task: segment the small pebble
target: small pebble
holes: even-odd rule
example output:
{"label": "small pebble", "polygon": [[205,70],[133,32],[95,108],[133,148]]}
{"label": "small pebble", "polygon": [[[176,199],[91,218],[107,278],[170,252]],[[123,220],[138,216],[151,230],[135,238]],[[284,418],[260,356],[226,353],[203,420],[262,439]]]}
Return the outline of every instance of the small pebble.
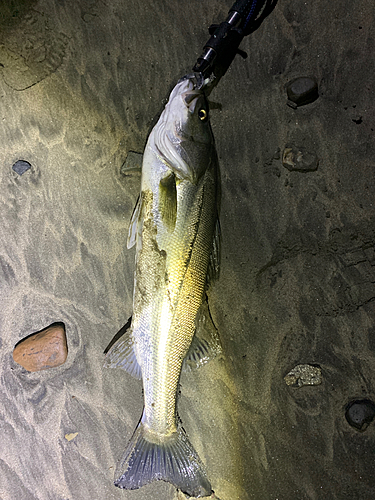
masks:
{"label": "small pebble", "polygon": [[307,77],[298,77],[287,84],[286,88],[287,92],[288,100],[287,104],[294,108],[313,102],[319,97],[318,89],[318,85],[314,78]]}
{"label": "small pebble", "polygon": [[40,332],[35,333],[20,341],[15,347],[13,351],[13,357],[14,361],[22,366],[30,372],[35,372],[59,366],[65,363],[68,352],[65,328],[62,323],[55,323]]}
{"label": "small pebble", "polygon": [[364,431],[372,421],[375,416],[375,404],[371,400],[367,399],[361,400],[355,400],[349,403],[347,407],[345,415],[346,419],[350,425],[360,431]]}
{"label": "small pebble", "polygon": [[69,433],[64,435],[66,436],[64,436],[67,441],[70,441],[74,439],[78,434],[78,432],[74,432],[76,433]]}
{"label": "small pebble", "polygon": [[320,367],[306,364],[301,364],[295,366],[284,378],[286,384],[290,386],[301,387],[305,385],[320,385],[322,382],[322,375]]}
{"label": "small pebble", "polygon": [[28,162],[24,160],[19,160],[13,164],[12,168],[15,172],[21,176],[28,170],[31,168],[31,164]]}

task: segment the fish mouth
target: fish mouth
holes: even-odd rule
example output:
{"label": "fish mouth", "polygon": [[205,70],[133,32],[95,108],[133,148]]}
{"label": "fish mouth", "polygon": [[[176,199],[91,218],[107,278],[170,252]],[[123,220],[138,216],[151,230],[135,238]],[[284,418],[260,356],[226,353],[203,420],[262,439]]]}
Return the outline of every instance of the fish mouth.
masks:
{"label": "fish mouth", "polygon": [[[191,103],[192,105],[193,100],[202,95],[202,91],[198,90],[189,90],[191,91],[187,91],[181,94],[181,97],[186,106],[190,109]],[[194,109],[190,110],[193,111],[194,111]]]}

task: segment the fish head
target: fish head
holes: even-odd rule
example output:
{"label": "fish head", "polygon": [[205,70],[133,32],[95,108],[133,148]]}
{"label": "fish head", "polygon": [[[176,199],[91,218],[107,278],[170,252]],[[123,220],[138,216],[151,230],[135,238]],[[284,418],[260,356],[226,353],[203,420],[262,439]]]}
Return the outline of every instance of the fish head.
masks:
{"label": "fish head", "polygon": [[174,173],[178,179],[188,180],[194,184],[198,182],[210,164],[214,148],[214,142],[209,119],[209,105],[203,90],[196,88],[192,79],[186,78],[179,82],[172,91],[168,102],[155,128],[155,144],[163,160]]}

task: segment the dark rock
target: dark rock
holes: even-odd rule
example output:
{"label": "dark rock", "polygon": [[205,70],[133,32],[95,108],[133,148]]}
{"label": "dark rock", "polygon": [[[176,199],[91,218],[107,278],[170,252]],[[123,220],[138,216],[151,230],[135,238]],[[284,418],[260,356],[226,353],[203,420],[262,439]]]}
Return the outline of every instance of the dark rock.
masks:
{"label": "dark rock", "polygon": [[138,174],[140,173],[142,168],[143,154],[132,151],[129,151],[127,157],[120,170],[121,174],[125,175],[125,176],[129,175]]}
{"label": "dark rock", "polygon": [[294,108],[300,106],[313,102],[319,97],[318,89],[318,85],[316,81],[312,78],[308,77],[298,77],[288,83],[286,87],[288,98],[288,105]]}
{"label": "dark rock", "polygon": [[65,363],[68,351],[66,337],[65,328],[62,323],[54,323],[47,328],[39,332],[35,333],[20,341],[15,347],[13,353],[13,360],[31,372],[39,371],[59,366]]}
{"label": "dark rock", "polygon": [[21,176],[22,175],[28,170],[31,168],[31,164],[28,162],[24,160],[18,160],[13,164],[12,168],[15,172]]}
{"label": "dark rock", "polygon": [[283,165],[290,171],[307,172],[311,172],[317,170],[319,161],[316,155],[307,151],[303,148],[298,148],[294,146],[284,148],[282,161]]}
{"label": "dark rock", "polygon": [[364,431],[372,421],[375,416],[375,405],[372,401],[367,399],[361,400],[356,400],[349,403],[346,410],[345,416],[349,424],[350,425],[360,431]]}

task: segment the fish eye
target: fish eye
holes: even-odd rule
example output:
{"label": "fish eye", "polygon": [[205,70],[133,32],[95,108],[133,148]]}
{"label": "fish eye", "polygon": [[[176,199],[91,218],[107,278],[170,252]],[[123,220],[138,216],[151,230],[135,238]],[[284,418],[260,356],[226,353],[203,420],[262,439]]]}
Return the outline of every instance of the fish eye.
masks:
{"label": "fish eye", "polygon": [[201,121],[206,121],[208,118],[208,113],[206,109],[202,108],[198,110],[198,116]]}

